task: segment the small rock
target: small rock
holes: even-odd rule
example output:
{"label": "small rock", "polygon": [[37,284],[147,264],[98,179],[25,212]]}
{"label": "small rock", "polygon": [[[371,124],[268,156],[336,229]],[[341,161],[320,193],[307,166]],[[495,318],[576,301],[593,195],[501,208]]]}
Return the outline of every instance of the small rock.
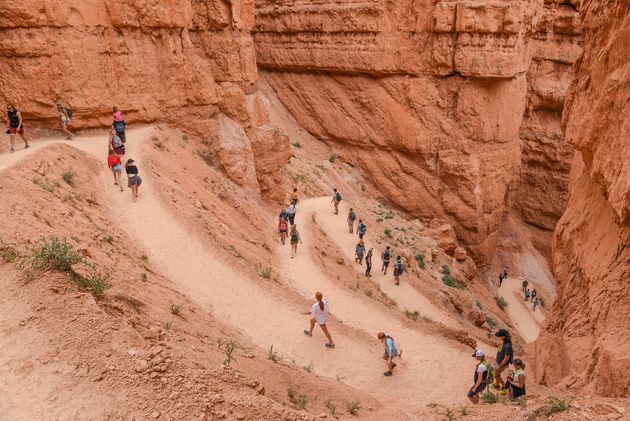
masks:
{"label": "small rock", "polygon": [[155,419],[159,418],[161,414],[160,413],[160,412],[156,410],[157,411],[153,411],[151,415],[152,418]]}
{"label": "small rock", "polygon": [[263,386],[259,386],[256,391],[257,394],[260,395],[265,395],[265,387]]}
{"label": "small rock", "polygon": [[327,414],[326,413],[322,413],[318,416],[321,418],[327,418]]}
{"label": "small rock", "polygon": [[126,352],[131,356],[134,357],[138,355],[138,351],[134,349],[130,349]]}
{"label": "small rock", "polygon": [[145,360],[141,359],[142,360],[138,360],[135,365],[135,371],[138,372],[142,372],[146,371],[149,367],[149,363]]}
{"label": "small rock", "polygon": [[340,257],[338,258],[336,259],[338,260],[336,260],[338,264],[343,265],[344,263],[344,259]]}
{"label": "small rock", "polygon": [[20,326],[25,326],[26,324],[26,322],[25,321],[21,321],[20,324]]}
{"label": "small rock", "polygon": [[152,379],[156,378],[158,375],[158,373],[154,371],[155,372],[151,372],[150,377]]}

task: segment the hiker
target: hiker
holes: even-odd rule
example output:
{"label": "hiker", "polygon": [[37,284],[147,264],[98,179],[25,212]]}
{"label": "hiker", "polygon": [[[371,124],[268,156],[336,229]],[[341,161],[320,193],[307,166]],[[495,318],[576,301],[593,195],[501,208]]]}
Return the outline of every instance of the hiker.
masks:
{"label": "hiker", "polygon": [[364,223],[362,219],[359,219],[359,223],[357,228],[358,236],[359,234],[359,239],[363,239],[364,235],[366,234],[367,228],[366,224]]}
{"label": "hiker", "polygon": [[530,297],[530,293],[531,294],[529,289],[527,289],[524,294],[524,301],[528,301]]}
{"label": "hiker", "polygon": [[533,299],[533,311],[535,311],[537,306],[539,305],[539,301],[538,297],[537,297]]}
{"label": "hiker", "polygon": [[315,294],[316,302],[311,307],[309,311],[301,313],[305,315],[311,315],[310,324],[310,330],[304,330],[304,334],[311,337],[316,323],[318,324],[329,341],[324,345],[329,348],[334,348],[335,345],[327,328],[326,324],[329,314],[328,301],[323,299],[323,295],[320,291]]}
{"label": "hiker", "polygon": [[280,211],[279,217],[288,221],[288,214],[285,208],[287,207],[285,206],[283,206],[281,212]]}
{"label": "hiker", "polygon": [[295,223],[295,217],[297,209],[295,204],[291,204],[288,209],[287,212],[288,217],[288,221],[290,225],[294,225]]}
{"label": "hiker", "polygon": [[363,264],[362,263],[365,251],[365,246],[363,240],[360,240],[357,244],[355,248],[355,263],[357,262],[361,265]]}
{"label": "hiker", "polygon": [[121,180],[122,164],[120,156],[116,154],[114,150],[110,148],[107,161],[109,167],[112,172],[114,180],[114,185],[118,185],[120,187],[120,191],[124,190]]}
{"label": "hiker", "polygon": [[505,387],[505,383],[502,378],[502,372],[506,370],[513,359],[513,350],[511,338],[506,329],[499,329],[494,335],[502,339],[502,343],[497,351],[495,373],[493,387],[501,389],[500,394],[506,394]]}
{"label": "hiker", "polygon": [[356,215],[352,208],[350,208],[347,219],[349,229],[349,233],[353,233],[354,226],[354,222],[356,219]]}
{"label": "hiker", "polygon": [[528,286],[529,282],[527,280],[523,280],[522,285],[522,291],[525,292]]}
{"label": "hiker", "polygon": [[383,251],[381,256],[383,264],[382,267],[383,274],[386,275],[387,269],[390,261],[391,255],[391,250],[390,246],[387,246],[385,250]]}
{"label": "hiker", "polygon": [[110,148],[114,150],[116,154],[121,155],[119,156],[124,156],[125,152],[125,147],[124,143],[120,137],[115,133],[110,131]]}
{"label": "hiker", "polygon": [[537,289],[536,291],[535,287],[531,293],[531,297],[533,301],[537,296]]}
{"label": "hiker", "polygon": [[526,395],[526,391],[525,384],[526,380],[525,365],[521,359],[515,359],[513,363],[516,370],[507,377],[507,382],[509,389],[509,396],[511,400],[515,400],[521,397]]}
{"label": "hiker", "polygon": [[473,380],[473,385],[466,395],[473,404],[478,404],[479,400],[479,396],[485,389],[488,383],[489,369],[490,364],[486,360],[484,351],[478,349],[471,355],[479,361],[475,368]]}
{"label": "hiker", "polygon": [[366,257],[365,255],[365,259],[366,267],[365,276],[370,277],[371,277],[372,260],[373,250],[371,247],[368,251]]}
{"label": "hiker", "polygon": [[296,205],[297,205],[298,201],[298,189],[296,188],[294,188],[292,193],[291,194],[291,204]]}
{"label": "hiker", "polygon": [[22,116],[20,112],[12,103],[7,106],[7,118],[8,124],[6,132],[9,136],[10,146],[10,152],[12,153],[16,150],[14,149],[15,139],[15,135],[19,134],[25,144],[24,149],[29,148],[29,144],[27,139],[24,134],[24,129]]}
{"label": "hiker", "polygon": [[379,332],[377,336],[379,340],[385,344],[385,351],[383,357],[383,359],[387,361],[388,371],[384,372],[384,376],[392,376],[393,370],[397,365],[395,361],[398,355],[398,351],[397,346],[393,338],[387,334],[383,332]]}
{"label": "hiker", "polygon": [[285,241],[287,236],[288,228],[288,224],[287,220],[281,217],[279,217],[278,228],[278,232],[280,236],[281,244],[285,246]]}
{"label": "hiker", "polygon": [[66,135],[67,139],[70,140],[74,137],[74,134],[69,131],[68,127],[71,123],[71,118],[73,117],[73,113],[71,109],[62,105],[62,103],[58,100],[56,103],[56,107],[60,117],[61,125],[62,132]]}
{"label": "hiker", "polygon": [[503,281],[506,281],[508,277],[508,267],[506,266],[504,267],[503,276]]}
{"label": "hiker", "polygon": [[503,274],[502,272],[499,276],[499,288],[501,288],[503,280],[504,280]]}
{"label": "hiker", "polygon": [[335,204],[334,205],[334,214],[337,215],[338,213],[338,208],[340,201],[341,203],[342,198],[341,194],[338,192],[336,188],[334,188],[333,191],[334,192],[333,197],[331,203]]}
{"label": "hiker", "polygon": [[404,263],[402,260],[400,255],[397,255],[394,267],[394,271],[395,285],[400,285],[399,281],[399,277],[406,271],[406,268]]}
{"label": "hiker", "polygon": [[138,199],[138,188],[141,184],[142,180],[138,174],[138,169],[133,159],[128,159],[125,164],[125,168],[128,178],[128,187],[131,188],[134,202]]}
{"label": "hiker", "polygon": [[113,110],[114,120],[112,124],[112,128],[111,131],[115,133],[122,141],[124,144],[126,141],[126,133],[125,133],[127,125],[122,116],[122,112],[120,111],[114,105]]}
{"label": "hiker", "polygon": [[297,247],[298,243],[302,243],[301,237],[297,229],[296,225],[291,225],[290,239],[291,249],[291,258],[293,259],[297,251]]}

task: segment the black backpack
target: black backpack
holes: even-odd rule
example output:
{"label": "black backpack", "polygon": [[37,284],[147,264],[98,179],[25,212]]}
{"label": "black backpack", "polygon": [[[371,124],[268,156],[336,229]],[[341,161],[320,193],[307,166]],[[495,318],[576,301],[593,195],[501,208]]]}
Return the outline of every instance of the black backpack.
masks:
{"label": "black backpack", "polygon": [[298,234],[296,230],[295,232],[291,233],[291,241],[294,242],[298,242],[299,238],[298,240]]}
{"label": "black backpack", "polygon": [[125,131],[125,126],[126,126],[124,121],[120,121],[122,122],[115,122],[115,131],[120,133]]}
{"label": "black backpack", "polygon": [[65,112],[68,118],[71,119],[73,117],[73,113],[72,109],[68,108],[65,108]]}
{"label": "black backpack", "polygon": [[342,199],[342,197],[340,193],[338,191],[337,193],[336,191],[335,196],[336,201],[341,201]]}

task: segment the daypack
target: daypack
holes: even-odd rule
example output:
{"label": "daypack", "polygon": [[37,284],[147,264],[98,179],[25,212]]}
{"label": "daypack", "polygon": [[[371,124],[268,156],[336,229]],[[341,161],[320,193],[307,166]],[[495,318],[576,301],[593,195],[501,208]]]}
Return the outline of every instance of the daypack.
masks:
{"label": "daypack", "polygon": [[291,234],[291,241],[294,242],[298,242],[299,240],[298,236],[298,232],[296,231],[292,233]]}
{"label": "daypack", "polygon": [[287,224],[286,220],[282,219],[279,224],[279,229],[282,233],[283,232],[287,231]]}
{"label": "daypack", "polygon": [[359,225],[358,229],[359,233],[364,234],[365,234],[366,230],[366,225],[362,223],[363,224]]}
{"label": "daypack", "polygon": [[120,121],[122,122],[115,122],[115,131],[120,133],[125,131],[125,126],[126,126],[124,121]]}
{"label": "daypack", "polygon": [[388,261],[390,260],[391,255],[390,251],[386,249],[383,253],[383,260]]}
{"label": "daypack", "polygon": [[66,108],[64,109],[66,114],[69,119],[71,119],[73,116],[73,112],[70,108]]}
{"label": "daypack", "polygon": [[350,220],[352,221],[356,220],[356,214],[353,212],[351,212],[350,216]]}
{"label": "daypack", "polygon": [[483,380],[483,383],[487,385],[493,383],[494,381],[495,376],[495,372],[493,367],[492,364],[485,362],[487,363],[480,363],[480,365],[484,365],[487,368],[485,380]]}
{"label": "daypack", "polygon": [[404,267],[403,268],[403,264],[402,261],[397,261],[396,264],[396,269],[401,272],[402,272]]}
{"label": "daypack", "polygon": [[115,149],[119,148],[123,146],[123,143],[120,137],[113,135],[112,138],[112,145]]}
{"label": "daypack", "polygon": [[341,201],[342,199],[342,197],[340,193],[338,192],[336,192],[335,195],[335,200],[337,201]]}

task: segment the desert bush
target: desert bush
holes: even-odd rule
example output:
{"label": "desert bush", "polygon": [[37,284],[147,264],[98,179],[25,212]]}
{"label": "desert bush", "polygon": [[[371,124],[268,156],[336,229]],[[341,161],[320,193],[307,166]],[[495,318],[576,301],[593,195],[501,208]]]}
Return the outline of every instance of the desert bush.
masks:
{"label": "desert bush", "polygon": [[329,400],[328,399],[325,403],[326,406],[331,413],[331,415],[336,416],[336,404],[333,402]]}
{"label": "desert bush", "polygon": [[169,331],[171,329],[173,322],[174,321],[166,321],[162,322],[162,327],[165,331]]}
{"label": "desert bush", "polygon": [[450,273],[450,267],[448,265],[444,265],[442,266],[443,272],[443,274],[448,275],[450,275],[451,271]]}
{"label": "desert bush", "polygon": [[275,363],[277,363],[282,360],[282,356],[276,351],[273,349],[273,345],[272,345],[268,348],[267,357],[267,358]]}
{"label": "desert bush", "polygon": [[297,149],[300,149],[301,147],[301,143],[299,142],[294,142],[296,143],[292,143],[292,146]]}
{"label": "desert bush", "polygon": [[549,396],[545,403],[545,407],[549,415],[555,413],[567,411],[571,406],[571,402],[559,398],[554,396]]}
{"label": "desert bush", "polygon": [[490,328],[492,328],[496,327],[497,323],[492,317],[488,316],[486,316],[486,322]]}
{"label": "desert bush", "polygon": [[417,254],[416,256],[415,254],[415,259],[417,262],[420,268],[421,269],[425,269],[425,258],[423,254]]}
{"label": "desert bush", "polygon": [[228,342],[230,343],[225,344],[225,346],[223,350],[226,356],[226,358],[223,363],[224,366],[229,367],[229,366],[232,361],[236,361],[235,357],[233,355],[236,349],[236,344],[232,341]]}
{"label": "desert bush", "polygon": [[35,184],[39,185],[42,189],[51,193],[52,193],[61,185],[57,182],[52,183],[47,179],[46,178],[42,179],[38,177],[34,177],[32,180],[34,184]]}
{"label": "desert bush", "polygon": [[360,408],[360,402],[356,401],[350,401],[346,403],[346,408],[350,414],[355,415],[357,414]]}
{"label": "desert bush", "polygon": [[184,306],[172,303],[170,305],[170,310],[173,315],[179,315],[182,311]]}
{"label": "desert bush", "polygon": [[384,231],[385,236],[390,239],[392,239],[393,238],[392,231],[390,228],[385,228]]}
{"label": "desert bush", "polygon": [[419,320],[421,316],[419,312],[420,311],[415,311],[405,310],[404,313],[406,317],[414,321],[418,321]]}
{"label": "desert bush", "polygon": [[111,287],[110,281],[111,277],[108,273],[103,273],[93,269],[89,275],[82,277],[84,285],[91,290],[94,296],[98,298],[102,297],[107,289]]}
{"label": "desert bush", "polygon": [[465,285],[463,285],[458,282],[448,274],[444,274],[442,278],[443,283],[448,286],[454,288],[459,289],[463,289]]}
{"label": "desert bush", "polygon": [[488,391],[488,392],[483,393],[480,397],[481,401],[488,404],[492,404],[496,403],[500,400],[499,399],[498,395],[496,395]]}
{"label": "desert bush", "polygon": [[373,298],[373,292],[370,290],[366,290],[365,293],[365,295],[369,298]]}
{"label": "desert bush", "polygon": [[260,274],[262,278],[266,280],[270,280],[272,271],[271,267],[266,267],[268,268],[261,268],[259,271]]}
{"label": "desert bush", "polygon": [[114,239],[114,237],[110,235],[107,235],[102,238],[103,241],[108,243],[112,245],[113,245]]}
{"label": "desert bush", "polygon": [[52,237],[49,239],[43,238],[32,250],[32,265],[34,269],[41,270],[55,270],[67,272],[72,270],[72,267],[77,264],[83,262],[83,258],[65,239],[61,240],[56,237]]}
{"label": "desert bush", "polygon": [[0,256],[5,263],[12,263],[16,261],[18,257],[18,253],[17,251],[13,246],[4,244],[0,244]]}
{"label": "desert bush", "polygon": [[305,366],[303,366],[303,368],[306,372],[311,373],[313,369],[313,364],[311,363]]}
{"label": "desert bush", "polygon": [[509,305],[505,299],[501,296],[495,296],[495,301],[498,306],[503,310],[507,307],[509,306]]}
{"label": "desert bush", "polygon": [[70,168],[65,171],[64,172],[62,176],[64,182],[65,182],[70,185],[74,185],[74,178],[76,174],[74,170],[71,168]]}

